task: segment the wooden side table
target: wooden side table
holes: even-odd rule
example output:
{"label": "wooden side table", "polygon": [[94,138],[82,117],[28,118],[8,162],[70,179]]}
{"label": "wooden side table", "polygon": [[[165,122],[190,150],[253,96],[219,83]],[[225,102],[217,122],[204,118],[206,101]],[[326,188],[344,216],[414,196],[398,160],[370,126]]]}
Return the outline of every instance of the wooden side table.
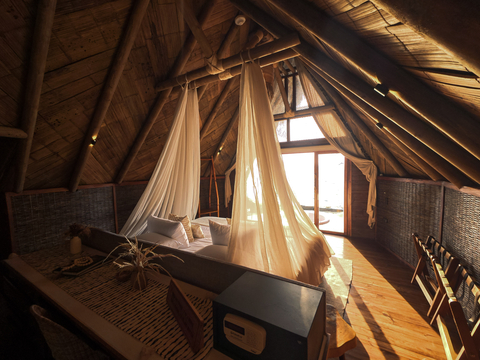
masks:
{"label": "wooden side table", "polygon": [[338,357],[342,360],[345,360],[345,352],[356,347],[357,341],[356,333],[351,327],[340,315],[333,305],[327,305],[327,317],[326,330],[330,335],[330,339],[327,358],[334,358]]}

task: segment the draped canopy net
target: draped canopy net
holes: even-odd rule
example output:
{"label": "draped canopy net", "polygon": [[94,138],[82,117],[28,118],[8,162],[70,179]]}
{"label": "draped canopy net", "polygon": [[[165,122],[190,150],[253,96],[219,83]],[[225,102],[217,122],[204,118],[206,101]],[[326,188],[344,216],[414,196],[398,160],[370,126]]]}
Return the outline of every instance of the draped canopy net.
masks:
{"label": "draped canopy net", "polygon": [[273,117],[262,72],[258,64],[248,63],[242,66],[240,92],[236,174],[230,240],[228,251],[228,260],[241,265],[312,284],[318,285],[330,262],[331,251],[323,234],[316,228],[295,197],[287,181],[279,144],[277,140]]}
{"label": "draped canopy net", "polygon": [[120,233],[129,237],[139,235],[146,229],[148,217],[152,215],[164,218],[171,213],[183,215],[188,215],[190,219],[194,219],[198,208],[200,181],[200,151],[199,128],[199,116],[197,90],[188,90],[188,86],[185,86],[179,98],[173,122],[166,143],[152,175],[144,192]]}

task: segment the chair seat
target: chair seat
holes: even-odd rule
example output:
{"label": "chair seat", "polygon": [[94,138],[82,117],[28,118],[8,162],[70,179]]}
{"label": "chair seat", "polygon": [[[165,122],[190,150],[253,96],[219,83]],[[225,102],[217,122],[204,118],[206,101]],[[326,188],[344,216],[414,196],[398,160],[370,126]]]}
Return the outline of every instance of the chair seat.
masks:
{"label": "chair seat", "polygon": [[357,343],[357,339],[355,331],[351,327],[340,315],[334,306],[330,305],[327,305],[327,317],[326,330],[330,335],[330,339],[327,358],[334,358],[339,357],[343,360],[345,352],[356,347]]}

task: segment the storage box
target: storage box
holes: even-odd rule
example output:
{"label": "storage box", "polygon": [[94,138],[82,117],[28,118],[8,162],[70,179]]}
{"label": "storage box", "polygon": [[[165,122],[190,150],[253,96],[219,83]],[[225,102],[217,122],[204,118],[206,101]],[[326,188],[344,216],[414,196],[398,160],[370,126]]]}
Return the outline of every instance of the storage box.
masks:
{"label": "storage box", "polygon": [[213,302],[213,322],[214,348],[232,358],[239,360],[257,359],[318,360],[322,343],[326,334],[325,330],[326,322],[326,297],[323,291],[303,286],[267,276],[251,272],[246,272],[216,298]]}

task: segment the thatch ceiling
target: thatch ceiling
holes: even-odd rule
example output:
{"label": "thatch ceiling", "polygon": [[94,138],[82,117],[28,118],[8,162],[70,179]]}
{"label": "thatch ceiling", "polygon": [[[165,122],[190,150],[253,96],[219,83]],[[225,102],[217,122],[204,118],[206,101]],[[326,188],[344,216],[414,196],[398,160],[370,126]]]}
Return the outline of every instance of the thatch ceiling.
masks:
{"label": "thatch ceiling", "polygon": [[[108,84],[108,78],[122,50],[122,41],[130,29],[128,23],[138,1],[126,0],[57,0],[49,42],[34,132],[26,164],[24,189],[70,187],[76,171],[80,171],[79,184],[94,184],[116,182],[140,132],[159,97],[156,87],[161,81],[168,79],[191,34],[189,26],[184,20],[185,6],[190,6],[199,22],[211,1],[215,3],[202,28],[213,53],[218,51],[240,10],[228,0],[186,1],[164,0],[150,1],[140,22],[125,64],[99,127],[97,143],[88,150],[83,168],[78,170],[82,150],[96,111]],[[290,12],[280,10],[283,0],[251,0],[242,2],[259,7],[254,13],[272,17],[291,32],[297,32],[305,44],[331,59],[347,71],[348,76],[368,85],[372,89],[379,82],[387,81],[391,91],[386,100],[427,126],[429,131],[464,156],[464,165],[450,158],[445,167],[457,185],[479,185],[475,170],[464,170],[470,167],[480,169],[480,161],[466,151],[469,145],[468,141],[459,145],[448,139],[450,128],[441,130],[430,123],[437,109],[427,108],[423,114],[409,106],[409,97],[433,96],[454,110],[444,114],[446,121],[455,124],[458,120],[466,139],[472,137],[480,125],[480,84],[471,63],[456,54],[447,41],[443,44],[435,35],[435,29],[421,28],[408,14],[408,9],[389,9],[390,0],[334,0],[298,1],[314,7],[349,31],[357,43],[359,57],[365,52],[360,46],[368,45],[389,62],[404,70],[428,90],[413,88],[409,94],[399,85],[404,79],[374,74],[336,46],[315,35]],[[0,126],[5,134],[25,127],[25,109],[29,106],[28,75],[34,67],[35,43],[41,36],[34,26],[42,4],[52,0],[32,1],[1,0],[0,9]],[[374,123],[383,122],[343,94],[341,99],[357,113],[353,117],[337,106],[339,113],[347,122],[383,175],[398,176],[398,172],[357,125],[360,120],[369,128],[406,170],[406,176],[438,180],[447,176],[434,176],[414,161],[412,153],[389,134],[390,126],[379,129]],[[121,181],[148,180],[167,138],[178,96],[177,86],[168,97],[159,115],[153,118],[153,123]],[[214,155],[222,138],[226,136],[225,144],[216,160],[216,172],[222,175],[231,163],[236,151],[236,124],[227,135],[226,130],[238,107],[239,76],[233,78],[230,91],[220,106],[201,143],[202,158]],[[0,137],[0,180],[4,191],[19,190],[17,168],[27,140],[8,137]],[[480,13],[479,6],[472,2],[468,14],[452,0],[446,1],[435,8],[430,8],[430,15],[434,17],[454,9],[451,23],[443,23],[444,27],[452,26],[451,32],[460,31],[456,17],[463,16],[465,24]],[[199,104],[202,125],[207,120],[226,84],[226,80],[209,84]],[[253,18],[241,26],[223,57],[234,55],[244,49],[249,37],[260,28]],[[179,75],[205,66],[204,49],[197,43]],[[436,169],[439,149],[430,150],[427,163]],[[405,130],[426,143],[425,134],[419,131]],[[403,128],[392,114],[383,113]],[[465,46],[473,39],[464,34]],[[402,16],[403,23],[393,16]]]}

